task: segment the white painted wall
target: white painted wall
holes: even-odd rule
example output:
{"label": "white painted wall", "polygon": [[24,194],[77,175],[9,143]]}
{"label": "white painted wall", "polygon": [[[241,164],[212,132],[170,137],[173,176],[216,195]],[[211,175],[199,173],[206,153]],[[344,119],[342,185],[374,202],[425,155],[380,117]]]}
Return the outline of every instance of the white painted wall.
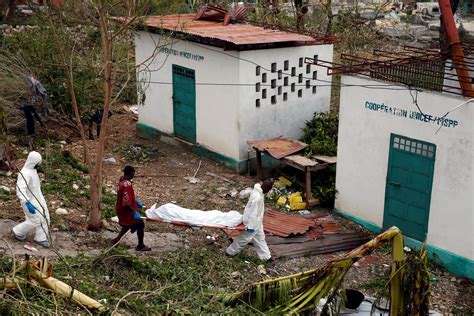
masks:
{"label": "white painted wall", "polygon": [[145,32],[138,32],[135,38],[136,54],[136,63],[140,63],[151,56],[158,44],[178,51],[182,51],[202,56],[205,60],[199,61],[169,54],[158,53],[149,67],[141,72],[140,78],[145,78],[151,82],[146,90],[146,100],[144,106],[139,106],[139,122],[143,123],[169,134],[173,134],[172,65],[175,64],[195,70],[196,92],[196,133],[197,142],[217,152],[230,157],[238,157],[238,129],[238,116],[239,92],[238,85],[238,59],[232,58],[225,54],[236,56],[238,52],[228,52],[223,53],[222,49],[179,40],[171,40],[158,35]]}
{"label": "white painted wall", "polygon": [[[444,127],[436,134],[439,125],[395,116],[379,111],[373,111],[365,108],[365,101],[373,102],[410,111],[417,111],[408,90],[369,89],[360,87],[344,87],[344,85],[391,85],[389,83],[352,76],[343,76],[342,81],[340,112],[338,155],[336,186],[338,193],[335,207],[382,227],[383,219],[385,190],[391,133],[398,134],[436,144],[437,148],[428,228],[427,243],[474,260],[474,240],[473,236],[474,218],[473,164],[474,102],[461,107],[447,117],[460,123],[455,127]],[[442,117],[447,111],[466,100],[465,98],[430,92],[420,92],[418,96],[418,103],[424,113]]]}
{"label": "white painted wall", "polygon": [[[306,121],[310,119],[314,112],[329,111],[331,77],[327,75],[325,68],[310,65],[310,73],[306,73],[306,63],[299,67],[299,58],[312,57],[317,54],[320,59],[332,61],[333,45],[319,45],[246,51],[225,51],[219,48],[178,40],[171,41],[158,35],[140,31],[135,38],[137,63],[141,63],[152,55],[157,45],[202,56],[205,60],[199,61],[159,52],[149,67],[143,67],[139,77],[150,83],[145,92],[146,96],[145,106],[139,106],[139,121],[166,133],[173,134],[172,71],[172,65],[175,64],[196,70],[196,122],[197,142],[219,153],[237,160],[247,160],[247,141],[265,139],[281,136],[298,139]],[[261,76],[256,76],[256,63],[262,66],[261,73],[267,73],[267,82],[262,84],[261,89],[267,89],[267,99],[262,99],[261,92],[256,92],[255,84],[261,81]],[[285,76],[288,76],[288,86],[282,88],[282,95],[277,95],[278,88],[273,89],[269,86],[272,79],[277,79],[277,85],[283,85]],[[262,68],[270,69],[273,62],[277,62],[277,69],[283,70],[282,79],[278,80],[278,72],[273,73]],[[277,104],[271,104],[271,95],[277,96]],[[284,60],[289,61],[289,70],[284,70]],[[291,76],[291,67],[296,67],[296,77]],[[261,100],[261,107],[256,109],[256,98]],[[312,85],[319,85],[315,95],[312,91]],[[298,82],[299,73],[303,73],[303,83]],[[313,71],[317,71],[317,80],[312,80]],[[283,95],[286,91],[289,100],[283,102]],[[305,88],[306,80],[310,80],[311,88]],[[291,92],[291,83],[295,83],[295,92]],[[298,92],[301,88],[303,97],[298,97]]]}
{"label": "white painted wall", "polygon": [[[297,139],[301,137],[301,129],[305,126],[305,122],[311,119],[314,112],[324,112],[329,111],[330,101],[330,88],[331,76],[327,76],[327,68],[310,65],[310,73],[306,73],[306,63],[299,67],[299,59],[307,57],[313,58],[317,54],[321,60],[332,61],[333,55],[333,45],[314,45],[312,46],[293,47],[240,52],[241,59],[239,64],[240,82],[249,85],[240,87],[240,160],[247,159],[248,140],[262,140],[282,136],[289,138]],[[277,70],[282,70],[282,79],[278,80],[278,72],[271,73],[271,64],[277,62]],[[277,86],[282,86],[282,94],[278,96],[278,88],[271,89],[271,79],[277,79]],[[255,63],[267,69],[261,68],[261,76],[256,76],[256,67]],[[263,72],[267,74],[267,82],[263,84],[261,80]],[[261,92],[256,92],[256,82],[261,82]],[[262,99],[262,89],[267,89],[267,99]],[[284,70],[284,60],[289,61],[289,70]],[[296,66],[296,76],[291,76],[291,68]],[[298,84],[298,76],[301,72],[303,76],[303,82]],[[313,71],[317,71],[317,80],[312,80]],[[311,88],[305,88],[306,80],[310,80]],[[291,83],[296,85],[296,92],[291,92]],[[271,103],[272,95],[276,95],[276,104]],[[256,99],[260,99],[261,106],[256,108]],[[284,86],[284,77],[288,77],[288,86]],[[287,101],[283,101],[283,93],[287,93],[288,97]],[[315,95],[312,91],[312,85],[317,85]],[[301,88],[303,97],[298,97],[298,92]]]}

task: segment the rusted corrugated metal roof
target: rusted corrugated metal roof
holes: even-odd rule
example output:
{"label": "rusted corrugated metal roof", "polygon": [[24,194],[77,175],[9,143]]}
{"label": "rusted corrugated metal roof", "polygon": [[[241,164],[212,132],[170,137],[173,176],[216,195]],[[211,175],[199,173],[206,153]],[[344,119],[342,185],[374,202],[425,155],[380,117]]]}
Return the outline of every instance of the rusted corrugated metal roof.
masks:
{"label": "rusted corrugated metal roof", "polygon": [[343,233],[328,235],[321,239],[318,239],[301,243],[279,244],[269,246],[270,249],[274,258],[287,257],[295,257],[307,255],[315,255],[319,254],[330,253],[347,250],[351,250],[361,245],[370,240],[370,235],[360,232],[354,232],[350,233]]}
{"label": "rusted corrugated metal roof", "polygon": [[179,33],[190,36],[195,36],[204,39],[213,39],[219,41],[220,45],[215,45],[219,43],[205,43],[212,45],[225,47],[226,45],[237,46],[253,45],[283,43],[287,46],[306,45],[310,45],[317,44],[316,39],[310,36],[284,31],[271,29],[249,24],[242,24],[238,23],[234,24],[224,25],[225,22],[199,20],[195,20],[195,14],[182,14],[180,15],[154,16],[146,18],[144,23],[148,28],[160,29]]}
{"label": "rusted corrugated metal roof", "polygon": [[295,140],[290,140],[282,138],[277,138],[275,139],[266,140],[258,141],[248,141],[247,143],[252,147],[260,151],[265,151],[269,153],[273,157],[277,159],[281,159],[282,158],[290,155],[302,150],[308,146],[308,145],[302,142]]}
{"label": "rusted corrugated metal roof", "polygon": [[330,215],[323,215],[325,216],[320,216],[314,219],[314,226],[310,227],[310,228],[306,234],[308,240],[314,240],[320,238],[324,238],[328,234],[335,234],[340,233],[344,231],[343,227]]}
{"label": "rusted corrugated metal roof", "polygon": [[271,234],[282,237],[286,237],[290,235],[303,234],[312,226],[314,225],[314,220],[308,219],[298,216],[285,214],[274,210],[268,209],[265,213],[263,221],[264,231]]}
{"label": "rusted corrugated metal roof", "polygon": [[267,245],[289,244],[296,243],[302,243],[308,241],[308,239],[306,235],[302,235],[291,237],[282,237],[271,235],[266,235],[266,237],[265,237]]}

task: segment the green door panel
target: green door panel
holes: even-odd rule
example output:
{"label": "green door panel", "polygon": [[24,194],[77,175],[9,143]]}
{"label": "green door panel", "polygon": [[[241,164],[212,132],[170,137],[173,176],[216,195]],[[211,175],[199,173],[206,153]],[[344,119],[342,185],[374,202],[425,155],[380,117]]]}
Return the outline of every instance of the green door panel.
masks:
{"label": "green door panel", "polygon": [[384,218],[383,227],[389,227],[394,225],[400,228],[404,235],[421,241],[425,241],[428,230],[428,225],[431,195],[434,169],[436,146],[433,144],[402,136],[392,134],[390,141],[389,163],[388,167],[386,184]]}
{"label": "green door panel", "polygon": [[196,109],[195,102],[196,98],[195,91],[195,71],[178,65],[172,65],[173,77],[173,119],[174,133],[178,136],[194,143],[196,142]]}

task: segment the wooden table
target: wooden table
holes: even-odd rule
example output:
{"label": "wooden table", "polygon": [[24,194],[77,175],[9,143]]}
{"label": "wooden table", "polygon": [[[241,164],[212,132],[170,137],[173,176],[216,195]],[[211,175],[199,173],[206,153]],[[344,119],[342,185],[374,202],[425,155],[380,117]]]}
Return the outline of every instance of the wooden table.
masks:
{"label": "wooden table", "polygon": [[[325,156],[320,155],[316,155],[310,158],[301,155],[296,154],[285,157],[279,160],[283,163],[304,172],[305,176],[305,186],[304,190],[306,194],[305,199],[307,207],[313,206],[319,204],[319,199],[313,199],[311,187],[311,172],[322,170],[326,168],[330,165],[335,164],[337,160],[337,157]],[[261,152],[258,148],[253,148],[256,150],[257,166],[257,177],[259,180],[263,180],[263,172],[262,165]]]}
{"label": "wooden table", "polygon": [[313,199],[311,185],[311,172],[322,170],[328,167],[329,163],[321,163],[315,160],[306,157],[301,155],[292,155],[290,156],[284,157],[281,161],[285,164],[304,172],[305,176],[305,190],[306,196],[305,200],[308,208],[309,207],[319,204],[319,199]]}

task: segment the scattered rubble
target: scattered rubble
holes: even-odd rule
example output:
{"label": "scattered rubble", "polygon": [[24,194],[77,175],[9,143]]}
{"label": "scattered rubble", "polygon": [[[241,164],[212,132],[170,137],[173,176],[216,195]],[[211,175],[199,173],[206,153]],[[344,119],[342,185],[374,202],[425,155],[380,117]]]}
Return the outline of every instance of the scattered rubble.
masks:
{"label": "scattered rubble", "polygon": [[201,182],[198,178],[192,177],[185,177],[186,180],[192,184],[196,184],[200,182]]}
{"label": "scattered rubble", "polygon": [[66,209],[62,208],[58,208],[57,210],[56,208],[55,214],[58,215],[67,215],[68,213],[68,211]]}
{"label": "scattered rubble", "polygon": [[240,191],[239,194],[238,193],[240,199],[247,199],[249,198],[251,193],[253,189],[248,187],[249,188],[245,188],[245,189]]}
{"label": "scattered rubble", "polygon": [[3,185],[1,187],[0,185],[0,190],[2,190],[6,192],[11,192],[11,189],[10,188]]}
{"label": "scattered rubble", "polygon": [[259,274],[263,274],[266,275],[267,273],[264,265],[258,265],[257,267],[257,271]]}
{"label": "scattered rubble", "polygon": [[242,277],[241,276],[241,273],[239,271],[235,271],[231,273],[231,277],[235,279],[238,278]]}
{"label": "scattered rubble", "polygon": [[111,158],[104,159],[104,162],[112,164],[116,164],[117,162],[117,160],[113,157],[109,157]]}

